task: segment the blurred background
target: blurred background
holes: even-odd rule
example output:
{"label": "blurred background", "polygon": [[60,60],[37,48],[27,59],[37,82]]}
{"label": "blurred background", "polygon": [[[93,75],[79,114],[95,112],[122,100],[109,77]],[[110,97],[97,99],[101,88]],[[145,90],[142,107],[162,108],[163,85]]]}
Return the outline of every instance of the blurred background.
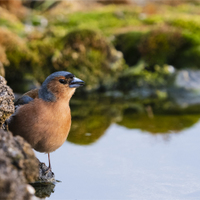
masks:
{"label": "blurred background", "polygon": [[[22,93],[39,86],[48,75],[56,71],[70,71],[86,83],[84,87],[77,90],[71,101],[72,119],[72,126],[68,141],[79,149],[88,146],[96,148],[100,138],[115,127],[122,131],[120,136],[123,142],[124,134],[130,131],[136,132],[137,137],[143,137],[143,133],[149,135],[158,142],[154,142],[159,145],[158,152],[162,152],[164,143],[160,142],[157,138],[168,143],[170,147],[173,137],[179,133],[186,140],[185,135],[196,132],[190,144],[196,148],[183,159],[187,163],[188,159],[197,151],[198,147],[197,141],[199,137],[195,130],[199,124],[200,110],[200,2],[196,0],[100,0],[81,1],[31,0],[0,0],[0,74],[4,76],[15,93]],[[130,148],[135,145],[130,136],[127,140],[127,146],[122,148]],[[191,164],[189,171],[195,171],[199,177],[195,158],[195,164]],[[171,166],[170,156],[160,166]],[[180,174],[177,178],[177,184],[182,183]],[[88,198],[83,191],[79,196]],[[103,142],[101,150],[105,157],[108,152],[103,152]],[[123,160],[124,152],[121,156],[120,164]],[[154,161],[156,166],[158,165],[159,159]],[[166,152],[157,156],[162,156],[170,152]],[[199,190],[195,197],[200,197]],[[199,181],[195,181],[196,185],[200,185]],[[145,156],[143,149],[139,149]],[[171,174],[178,174],[174,170]],[[176,146],[172,146],[176,152]],[[136,197],[142,197],[139,193]],[[125,196],[129,193],[124,191]],[[175,168],[180,167],[178,163]],[[115,165],[119,165],[118,160]],[[151,199],[156,199],[154,195]],[[170,155],[174,155],[172,151]]]}

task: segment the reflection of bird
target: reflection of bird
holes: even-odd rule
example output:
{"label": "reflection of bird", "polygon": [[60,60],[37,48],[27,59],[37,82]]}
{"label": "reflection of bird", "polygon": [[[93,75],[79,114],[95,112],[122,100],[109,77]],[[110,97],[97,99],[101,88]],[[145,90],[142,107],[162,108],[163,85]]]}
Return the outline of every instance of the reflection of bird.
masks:
{"label": "reflection of bird", "polygon": [[16,101],[16,111],[11,117],[8,122],[8,126],[10,131],[15,135],[19,135],[26,139],[36,151],[48,153],[49,165],[49,169],[51,169],[50,158],[49,153],[56,150],[58,148],[64,143],[68,135],[70,129],[71,123],[71,114],[69,104],[70,99],[74,93],[75,89],[83,85],[84,83],[83,81],[77,78],[72,74],[68,72],[63,71],[59,71],[52,74],[46,78],[42,85],[40,89],[35,89],[30,91],[26,93],[20,98]]}

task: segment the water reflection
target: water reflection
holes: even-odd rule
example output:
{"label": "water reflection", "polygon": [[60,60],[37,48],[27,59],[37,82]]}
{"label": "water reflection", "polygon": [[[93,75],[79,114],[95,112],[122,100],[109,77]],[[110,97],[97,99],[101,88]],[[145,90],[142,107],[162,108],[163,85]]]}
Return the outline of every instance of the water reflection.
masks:
{"label": "water reflection", "polygon": [[[171,102],[159,102],[152,104],[148,104],[141,101],[125,100],[116,99],[108,98],[96,98],[87,98],[83,100],[74,98],[71,103],[72,117],[72,125],[70,133],[67,140],[70,142],[82,145],[88,145],[98,140],[105,132],[111,123],[116,123],[127,128],[132,129],[139,129],[153,134],[177,132],[190,127],[196,123],[200,119],[200,114],[180,114],[180,109],[179,108],[177,113],[171,110],[169,115],[169,110],[165,110],[165,105],[173,103]],[[186,110],[188,113],[188,107]],[[183,109],[181,112],[185,112]],[[149,111],[149,107],[150,109],[150,114]]]}
{"label": "water reflection", "polygon": [[[112,124],[106,131],[105,136],[92,145],[76,145],[67,142],[63,144],[61,148],[51,154],[52,165],[57,179],[63,182],[56,185],[55,192],[51,194],[50,200],[79,199],[123,199],[128,200],[139,199],[158,200],[162,199],[179,200],[186,200],[199,199],[200,195],[200,186],[199,157],[197,152],[199,152],[199,141],[200,137],[199,132],[200,126],[200,122],[188,129],[181,131],[181,134],[170,134],[171,140],[166,143],[159,139],[163,134],[159,136],[155,136],[146,132],[142,132],[138,129],[128,129],[117,124]],[[45,161],[46,155],[36,152],[39,159]]]}
{"label": "water reflection", "polygon": [[[41,188],[37,188],[37,195],[42,197],[42,195],[51,195],[50,200],[65,199],[124,199],[128,200],[137,199],[147,199],[151,200],[160,199],[191,199],[192,195],[195,199],[199,199],[200,178],[199,167],[199,160],[197,152],[199,152],[199,142],[200,114],[187,114],[188,109],[182,111],[182,115],[178,112],[161,109],[169,102],[162,102],[154,104],[140,101],[125,101],[108,98],[93,98],[78,99],[74,98],[71,102],[72,118],[72,128],[68,140],[70,143],[66,142],[56,151],[51,154],[52,167],[57,179],[61,180],[62,184],[57,184],[55,188],[47,188],[42,192]],[[45,163],[46,155],[36,152],[37,157]]]}
{"label": "water reflection", "polygon": [[142,114],[137,115],[135,114],[127,114],[123,117],[122,121],[118,122],[119,125],[124,126],[130,129],[139,129],[143,131],[146,131],[153,134],[164,133],[178,132],[186,128],[188,128],[197,123],[200,118],[200,115],[156,115],[152,118],[150,118],[146,115]]}
{"label": "water reflection", "polygon": [[68,137],[68,141],[78,144],[86,145],[94,142],[100,138],[104,133],[105,131],[110,125],[113,122],[119,121],[121,118],[123,107],[122,104],[118,103],[115,102],[110,99],[106,99],[103,101],[99,100],[101,99],[97,99],[89,100],[91,99],[80,100],[76,99],[72,101],[70,106],[72,111],[72,125],[70,133]]}

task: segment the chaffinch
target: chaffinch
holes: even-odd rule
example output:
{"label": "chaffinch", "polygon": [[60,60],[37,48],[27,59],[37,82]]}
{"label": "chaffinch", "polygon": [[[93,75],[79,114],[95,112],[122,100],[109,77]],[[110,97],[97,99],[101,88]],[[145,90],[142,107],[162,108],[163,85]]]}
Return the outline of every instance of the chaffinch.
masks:
{"label": "chaffinch", "polygon": [[59,71],[52,74],[46,78],[42,85],[40,89],[34,89],[26,93],[20,98],[19,98],[15,104],[17,108],[15,112],[11,117],[8,122],[8,126],[10,131],[15,135],[19,135],[23,137],[36,151],[48,153],[49,165],[49,169],[51,169],[50,157],[49,153],[54,151],[58,148],[65,142],[71,127],[71,114],[69,104],[69,102],[76,89],[84,84],[83,81],[75,77],[72,73],[64,71]]}

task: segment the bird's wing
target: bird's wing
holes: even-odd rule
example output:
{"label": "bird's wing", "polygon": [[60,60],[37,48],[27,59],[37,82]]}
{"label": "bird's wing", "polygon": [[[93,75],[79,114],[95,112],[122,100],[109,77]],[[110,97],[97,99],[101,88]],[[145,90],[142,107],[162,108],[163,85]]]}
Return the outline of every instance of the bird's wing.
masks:
{"label": "bird's wing", "polygon": [[15,102],[15,106],[18,107],[20,105],[28,104],[29,102],[36,98],[38,98],[38,90],[40,89],[34,89],[32,90],[31,90],[23,95]]}
{"label": "bird's wing", "polygon": [[34,89],[32,90],[31,90],[28,92],[24,94],[14,103],[15,107],[15,113],[13,113],[11,117],[6,120],[3,127],[6,130],[8,130],[7,124],[9,124],[15,115],[16,114],[16,110],[17,110],[19,106],[26,104],[27,104],[32,101],[36,98],[38,98],[38,90],[40,89]]}
{"label": "bird's wing", "polygon": [[34,99],[37,98],[38,98],[38,93],[39,89],[37,88],[35,89],[33,89],[25,93],[23,96],[25,95],[30,97]]}

